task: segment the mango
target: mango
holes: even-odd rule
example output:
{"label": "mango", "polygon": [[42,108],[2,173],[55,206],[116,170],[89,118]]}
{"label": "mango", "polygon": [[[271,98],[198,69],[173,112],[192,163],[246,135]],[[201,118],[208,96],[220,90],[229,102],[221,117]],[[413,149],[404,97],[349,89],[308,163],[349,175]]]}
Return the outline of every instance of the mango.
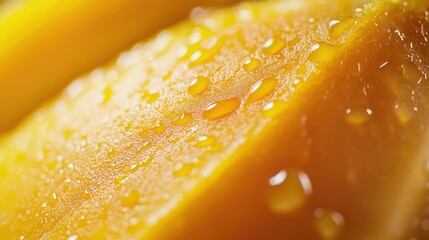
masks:
{"label": "mango", "polygon": [[429,15],[425,1],[332,1],[293,0],[245,3],[231,8],[208,13],[204,11],[121,54],[115,62],[78,78],[54,100],[36,111],[15,130],[1,139],[0,146],[0,235],[12,239],[314,239],[425,239],[429,237],[427,211],[427,129],[429,125],[428,44]]}
{"label": "mango", "polygon": [[191,0],[184,1],[166,0],[155,1],[127,0],[63,0],[59,1],[45,0],[12,0],[4,3],[0,11],[0,132],[11,130],[25,116],[45,101],[55,95],[79,75],[109,61],[126,48],[130,47],[143,38],[151,35],[155,32],[186,17],[192,8],[199,5],[216,6],[234,2],[236,0],[207,0],[203,1]]}

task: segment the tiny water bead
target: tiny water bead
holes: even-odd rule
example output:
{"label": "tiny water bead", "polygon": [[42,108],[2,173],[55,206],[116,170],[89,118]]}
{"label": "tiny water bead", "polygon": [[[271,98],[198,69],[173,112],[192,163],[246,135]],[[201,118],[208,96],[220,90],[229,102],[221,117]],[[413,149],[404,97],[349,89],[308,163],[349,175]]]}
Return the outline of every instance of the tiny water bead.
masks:
{"label": "tiny water bead", "polygon": [[128,177],[126,176],[120,176],[116,178],[115,181],[116,184],[121,184],[125,183],[128,179]]}
{"label": "tiny water bead", "polygon": [[327,62],[332,59],[337,49],[334,45],[322,41],[314,44],[311,46],[310,51],[308,57],[309,60],[314,63],[323,63]]}
{"label": "tiny water bead", "polygon": [[113,91],[111,87],[109,86],[104,89],[103,94],[102,104],[107,104],[111,99],[113,95]]}
{"label": "tiny water bead", "polygon": [[200,148],[205,147],[213,146],[216,142],[216,138],[212,136],[199,136],[197,140],[196,146]]}
{"label": "tiny water bead", "polygon": [[205,41],[201,43],[201,49],[194,52],[190,57],[190,62],[189,67],[194,67],[207,62],[211,60],[214,56],[216,54],[220,51],[224,44],[225,40],[226,39],[220,38],[216,38],[212,37],[214,38],[210,38]]}
{"label": "tiny water bead", "polygon": [[148,96],[147,102],[148,104],[152,104],[156,102],[160,97],[160,93],[158,92],[154,93],[153,93]]}
{"label": "tiny water bead", "polygon": [[286,103],[282,101],[276,100],[270,102],[265,105],[264,106],[261,111],[263,116],[268,118],[273,117],[280,115],[283,109],[285,109],[286,105]]}
{"label": "tiny water bead", "polygon": [[280,53],[285,47],[286,45],[286,40],[283,39],[279,37],[273,37],[275,38],[271,38],[264,43],[263,49],[263,53],[267,55],[272,55]]}
{"label": "tiny water bead", "polygon": [[417,108],[414,107],[413,108],[412,103],[402,100],[397,100],[394,105],[394,113],[399,121],[400,123],[405,124],[409,122],[409,121],[413,119],[416,113]]}
{"label": "tiny water bead", "polygon": [[136,190],[132,190],[131,192],[127,193],[125,197],[122,200],[122,205],[127,208],[131,209],[138,205],[140,200],[140,193]]}
{"label": "tiny water bead", "polygon": [[159,135],[163,134],[166,130],[166,128],[164,124],[157,124],[153,129],[154,133],[155,133]]}
{"label": "tiny water bead", "polygon": [[185,125],[189,122],[191,121],[192,117],[193,116],[189,113],[184,113],[179,116],[178,116],[174,119],[173,120],[172,124],[176,126],[181,126]]}
{"label": "tiny water bead", "polygon": [[259,101],[273,92],[277,84],[277,80],[273,78],[268,78],[266,79],[258,81],[252,88],[251,88],[249,97],[248,98],[246,103],[249,104]]}
{"label": "tiny water bead", "polygon": [[193,95],[197,95],[201,94],[208,89],[210,82],[210,80],[209,79],[205,77],[200,76],[198,77],[197,77],[192,80],[188,89],[189,94]]}
{"label": "tiny water bead", "polygon": [[231,114],[236,111],[239,107],[240,105],[240,101],[237,97],[233,98],[222,100],[209,104],[203,112],[203,118],[209,120],[216,120],[227,116]]}
{"label": "tiny water bead", "polygon": [[245,60],[243,65],[243,69],[248,72],[254,71],[255,70],[259,68],[261,64],[261,62],[257,59],[253,58],[249,58]]}
{"label": "tiny water bead", "polygon": [[343,216],[339,213],[334,211],[330,211],[318,208],[315,212],[315,225],[318,232],[323,239],[330,240],[336,239],[340,233],[344,225],[345,221]]}
{"label": "tiny water bead", "polygon": [[358,107],[356,108],[350,108],[346,109],[346,118],[348,122],[354,125],[357,125],[362,124],[368,121],[372,115],[373,113],[373,111],[369,108]]}
{"label": "tiny water bead", "polygon": [[298,209],[305,203],[307,199],[312,193],[312,185],[310,180],[308,176],[304,172],[297,170],[289,170],[291,171],[282,170],[268,180],[269,186],[267,196],[267,200],[269,209],[275,213],[280,214],[286,214],[294,211]]}
{"label": "tiny water bead", "polygon": [[334,19],[329,22],[329,37],[330,35],[331,39],[336,40],[340,38],[345,35],[345,33],[351,29],[353,29],[352,28],[354,24],[352,20],[351,19],[347,19],[339,20]]}
{"label": "tiny water bead", "polygon": [[179,177],[183,177],[188,176],[193,172],[191,171],[197,167],[199,162],[197,161],[198,162],[184,163],[180,163],[177,165],[176,166],[174,170],[174,176]]}
{"label": "tiny water bead", "polygon": [[69,240],[77,240],[78,239],[78,235],[77,235],[73,234],[75,235],[71,235],[66,239]]}
{"label": "tiny water bead", "polygon": [[111,158],[115,157],[116,155],[116,151],[113,149],[109,149],[108,153],[108,157]]}

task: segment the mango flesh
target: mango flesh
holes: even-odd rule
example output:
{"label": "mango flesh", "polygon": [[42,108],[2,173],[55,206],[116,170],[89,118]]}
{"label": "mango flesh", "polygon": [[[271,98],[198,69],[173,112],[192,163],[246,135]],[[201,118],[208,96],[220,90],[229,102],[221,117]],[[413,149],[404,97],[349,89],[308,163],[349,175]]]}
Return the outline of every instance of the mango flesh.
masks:
{"label": "mango flesh", "polygon": [[427,63],[428,14],[422,2],[368,1],[342,2],[288,1],[278,2],[250,3],[207,15],[196,16],[121,55],[116,62],[75,81],[53,102],[38,110],[17,129],[2,140],[0,151],[0,234],[9,238],[44,239],[294,239],[427,239],[426,182],[428,108]]}
{"label": "mango flesh", "polygon": [[60,1],[44,0],[11,0],[4,5],[0,11],[0,132],[8,130],[15,126],[17,122],[43,102],[56,94],[72,80],[81,74],[107,62],[118,55],[123,49],[131,46],[144,37],[148,37],[155,32],[186,17],[192,8],[199,5],[223,5],[234,2],[234,0],[177,1],[173,0],[148,1],[134,0],[64,0]]}

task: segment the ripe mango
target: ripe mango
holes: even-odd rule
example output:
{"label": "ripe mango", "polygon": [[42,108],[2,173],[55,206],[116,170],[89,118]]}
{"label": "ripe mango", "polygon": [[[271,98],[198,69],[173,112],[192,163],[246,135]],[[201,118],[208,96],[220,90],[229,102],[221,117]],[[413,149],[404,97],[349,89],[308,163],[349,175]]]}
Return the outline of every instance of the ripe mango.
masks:
{"label": "ripe mango", "polygon": [[79,75],[109,61],[126,48],[131,46],[144,37],[148,37],[155,32],[186,17],[192,8],[201,4],[211,6],[228,4],[237,0],[207,0],[203,1],[191,0],[184,1],[166,0],[155,1],[139,0],[63,0],[59,1],[45,0],[13,0],[2,6],[0,13],[0,133],[13,128],[27,114],[43,102],[56,94],[72,80]]}
{"label": "ripe mango", "polygon": [[52,102],[39,109],[13,132],[3,137],[0,146],[0,234],[9,238],[34,239],[356,239],[427,239],[429,227],[426,210],[428,101],[429,91],[427,73],[429,15],[424,1],[293,1],[249,3],[207,14],[197,15],[122,54],[116,61],[76,80]]}

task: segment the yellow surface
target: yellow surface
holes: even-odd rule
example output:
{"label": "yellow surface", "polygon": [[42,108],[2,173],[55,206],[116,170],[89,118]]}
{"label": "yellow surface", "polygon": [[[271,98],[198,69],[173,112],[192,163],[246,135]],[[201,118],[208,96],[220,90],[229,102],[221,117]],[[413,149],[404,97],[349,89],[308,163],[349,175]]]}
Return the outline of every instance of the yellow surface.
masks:
{"label": "yellow surface", "polygon": [[187,16],[192,8],[199,5],[212,5],[230,3],[235,0],[209,0],[205,1],[189,0],[184,1],[168,0],[151,1],[143,0],[64,0],[59,1],[45,0],[17,0],[6,3],[0,14],[0,131],[5,131],[16,125],[19,120],[41,103],[55,94],[74,78],[86,71],[105,63],[125,48],[129,47],[137,41],[172,23]]}
{"label": "yellow surface", "polygon": [[113,63],[75,81],[53,102],[38,110],[15,131],[2,139],[0,150],[0,236],[9,238],[40,239],[102,239],[294,239],[407,239],[411,237],[428,238],[424,220],[426,175],[424,167],[427,160],[428,90],[426,57],[429,21],[420,7],[387,1],[376,3],[333,1],[297,1],[250,3],[207,15],[201,14],[124,53]]}

